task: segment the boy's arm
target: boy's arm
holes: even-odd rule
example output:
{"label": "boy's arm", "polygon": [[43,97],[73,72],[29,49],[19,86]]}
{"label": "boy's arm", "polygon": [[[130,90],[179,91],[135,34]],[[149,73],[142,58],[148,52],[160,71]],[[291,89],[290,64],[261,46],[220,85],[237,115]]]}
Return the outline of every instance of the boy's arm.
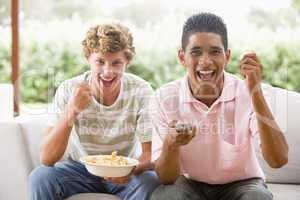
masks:
{"label": "boy's arm", "polygon": [[262,65],[254,52],[248,52],[243,55],[240,62],[240,69],[241,73],[245,78],[246,83],[251,97],[254,110],[257,119],[257,123],[261,144],[262,153],[265,159],[271,167],[276,168],[280,168],[288,162],[288,145],[284,136],[273,116],[263,94],[261,87]]}
{"label": "boy's arm", "polygon": [[[59,120],[52,126],[46,129],[44,137],[42,142],[40,156],[41,163],[50,166],[55,164],[63,156],[68,144],[69,137],[75,120],[78,114],[86,108],[91,100],[91,92],[89,86],[85,83],[83,83],[78,85],[75,91],[74,95],[67,104],[63,113]],[[56,94],[55,101],[58,101],[62,96]],[[63,87],[59,88],[57,93],[62,94]]]}
{"label": "boy's arm", "polygon": [[261,144],[262,153],[265,159],[271,167],[276,168],[280,168],[288,162],[288,145],[284,136],[278,125],[275,120],[269,108],[261,89],[253,93],[252,97],[252,101],[257,120],[258,131],[259,133]]}
{"label": "boy's arm", "polygon": [[155,162],[155,170],[159,177],[162,184],[171,184],[175,183],[176,180],[180,174],[180,168],[179,151],[179,147],[174,147],[170,141],[170,136],[166,136],[166,139],[165,139],[163,144],[162,151],[159,157]]}

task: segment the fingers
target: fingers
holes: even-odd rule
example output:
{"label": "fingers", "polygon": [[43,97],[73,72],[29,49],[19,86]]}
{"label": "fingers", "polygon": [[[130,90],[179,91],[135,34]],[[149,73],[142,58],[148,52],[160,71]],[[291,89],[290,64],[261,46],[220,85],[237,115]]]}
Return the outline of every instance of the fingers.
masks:
{"label": "fingers", "polygon": [[248,64],[245,64],[240,67],[241,70],[250,70],[251,72],[251,70],[255,72],[257,71],[261,71],[262,70],[258,67],[253,66]]}
{"label": "fingers", "polygon": [[262,66],[255,52],[251,51],[248,51],[241,55],[240,59],[240,63],[239,65],[240,69],[240,73],[246,78],[246,76],[250,75],[254,75],[256,74],[258,76],[257,81],[261,75],[262,70]]}
{"label": "fingers", "polygon": [[259,66],[260,64],[254,59],[250,57],[247,57],[241,60],[240,61],[240,66],[244,64],[249,64],[255,66]]}
{"label": "fingers", "polygon": [[151,169],[150,165],[153,164],[149,161],[147,162],[143,162],[139,164],[132,170],[131,175],[138,175],[142,173],[144,171]]}
{"label": "fingers", "polygon": [[245,65],[243,64],[247,64],[255,66],[262,68],[262,66],[259,59],[258,58],[255,52],[251,51],[252,52],[247,52],[242,54],[240,57],[240,66]]}
{"label": "fingers", "polygon": [[134,166],[132,170],[131,171],[128,176],[131,177],[129,176],[133,175],[138,166]]}
{"label": "fingers", "polygon": [[121,177],[103,177],[105,180],[116,184],[125,184],[129,182],[131,176],[127,175],[129,176]]}
{"label": "fingers", "polygon": [[90,86],[88,83],[88,81],[82,81],[84,82],[79,83],[76,88],[76,92],[80,94],[91,96],[92,96],[92,94]]}
{"label": "fingers", "polygon": [[192,140],[196,135],[196,127],[194,126],[193,125],[192,129],[189,134],[189,140]]}
{"label": "fingers", "polygon": [[187,144],[191,141],[194,136],[195,138],[196,131],[196,127],[195,127],[190,124],[186,124],[180,123],[179,124],[177,120],[172,120],[172,121],[168,123],[169,131],[168,130],[168,135],[172,144],[176,146],[179,146]]}
{"label": "fingers", "polygon": [[261,71],[262,70],[258,67],[255,67],[251,65],[247,64],[245,64],[241,66],[240,69],[242,75],[247,76],[245,75],[260,73]]}
{"label": "fingers", "polygon": [[133,175],[137,175],[141,173],[142,172],[142,168],[144,167],[140,166],[142,164],[137,165],[139,166],[134,167],[134,168],[131,172],[130,174]]}
{"label": "fingers", "polygon": [[242,60],[241,59],[239,66],[241,68],[246,65],[251,66],[253,68],[257,68],[261,70],[262,70],[262,65],[258,62],[251,58],[246,58]]}
{"label": "fingers", "polygon": [[176,131],[179,133],[188,134],[192,129],[192,125],[190,124],[176,124]]}
{"label": "fingers", "polygon": [[196,127],[194,126],[193,125],[192,130],[190,135],[193,137],[196,135]]}
{"label": "fingers", "polygon": [[92,92],[90,88],[90,87],[86,81],[83,81],[77,85],[73,95],[69,103],[71,107],[76,113],[80,113],[82,111],[88,106],[92,99]]}
{"label": "fingers", "polygon": [[87,81],[82,81],[84,82],[79,83],[76,88],[82,90],[91,90],[90,87],[90,86]]}
{"label": "fingers", "polygon": [[181,145],[185,145],[189,143],[192,140],[196,133],[196,127],[191,125],[192,124],[178,124],[176,127],[176,131],[177,131],[176,135],[174,135],[176,143],[176,144]]}
{"label": "fingers", "polygon": [[172,120],[172,121],[168,123],[168,127],[171,128],[175,128],[177,123],[177,120]]}
{"label": "fingers", "polygon": [[246,58],[251,58],[257,62],[259,62],[259,60],[255,52],[251,50],[249,50],[245,51],[245,52],[241,54],[240,59],[240,61],[245,59]]}

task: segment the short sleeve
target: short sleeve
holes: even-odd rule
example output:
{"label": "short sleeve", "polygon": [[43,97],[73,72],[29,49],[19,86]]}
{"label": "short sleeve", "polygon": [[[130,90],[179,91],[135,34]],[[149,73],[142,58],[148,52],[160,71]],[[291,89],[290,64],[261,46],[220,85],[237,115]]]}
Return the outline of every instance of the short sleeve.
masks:
{"label": "short sleeve", "polygon": [[151,113],[151,120],[153,129],[152,136],[152,161],[154,161],[158,159],[162,151],[163,143],[164,139],[167,134],[168,130],[168,125],[167,121],[164,116],[163,111],[161,108],[160,102],[159,102],[158,98],[154,95],[151,99],[150,105]]}
{"label": "short sleeve", "polygon": [[150,85],[150,84],[146,83],[148,84],[144,84],[139,88],[138,89],[138,94],[137,92],[138,98],[138,111],[137,118],[136,133],[138,138],[141,143],[147,142],[151,142],[152,134],[152,129],[150,116],[149,103],[151,98],[153,94],[153,90]]}
{"label": "short sleeve", "polygon": [[61,83],[57,90],[56,91],[53,101],[51,104],[49,109],[48,126],[55,126],[55,125],[58,121],[62,113],[63,113],[68,102],[69,97],[69,93],[70,89],[68,86],[69,86],[69,83],[65,81],[66,82]]}

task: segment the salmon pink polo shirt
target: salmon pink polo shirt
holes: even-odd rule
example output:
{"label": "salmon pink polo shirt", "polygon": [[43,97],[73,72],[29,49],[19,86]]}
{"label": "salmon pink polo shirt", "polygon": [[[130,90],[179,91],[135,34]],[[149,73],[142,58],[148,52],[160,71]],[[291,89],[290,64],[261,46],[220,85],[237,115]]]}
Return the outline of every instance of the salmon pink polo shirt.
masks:
{"label": "salmon pink polo shirt", "polygon": [[181,173],[191,179],[211,184],[223,184],[231,182],[256,177],[266,179],[256,157],[255,150],[253,142],[258,134],[256,119],[249,93],[244,81],[233,75],[225,72],[224,75],[224,84],[222,92],[219,98],[209,107],[193,97],[189,87],[187,75],[179,80],[167,84],[158,89],[151,101],[150,108],[153,127],[152,144],[152,159],[157,160],[161,153],[164,139],[168,132],[168,128],[167,124],[172,120],[176,120],[181,123],[190,123],[197,127],[196,135],[188,144],[180,147],[180,153]]}

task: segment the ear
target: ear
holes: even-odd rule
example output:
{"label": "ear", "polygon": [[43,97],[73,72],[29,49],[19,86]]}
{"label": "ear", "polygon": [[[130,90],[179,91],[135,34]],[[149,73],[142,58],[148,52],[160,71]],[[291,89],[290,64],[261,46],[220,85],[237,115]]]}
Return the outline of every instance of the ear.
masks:
{"label": "ear", "polygon": [[89,58],[91,57],[89,56],[84,56],[85,58],[86,63],[89,64],[90,62]]}
{"label": "ear", "polygon": [[132,60],[130,60],[126,59],[125,64],[125,70],[127,70],[128,69],[130,64]]}
{"label": "ear", "polygon": [[231,50],[229,49],[227,49],[225,53],[226,61],[226,66],[227,66],[229,62],[230,64],[231,58]]}
{"label": "ear", "polygon": [[183,49],[179,49],[178,52],[178,57],[180,62],[183,67],[185,67],[185,60],[184,55],[185,53]]}

